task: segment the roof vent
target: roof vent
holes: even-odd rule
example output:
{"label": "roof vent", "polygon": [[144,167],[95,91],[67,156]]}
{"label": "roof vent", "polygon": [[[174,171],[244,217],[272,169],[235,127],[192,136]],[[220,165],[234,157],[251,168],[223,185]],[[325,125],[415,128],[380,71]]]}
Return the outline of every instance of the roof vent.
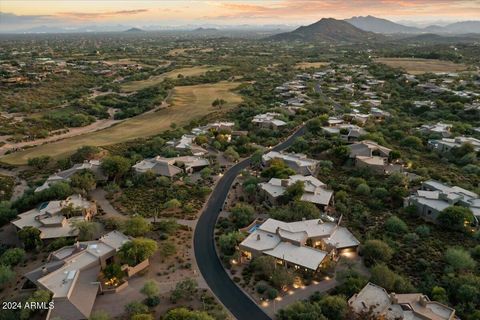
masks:
{"label": "roof vent", "polygon": [[261,239],[261,238],[260,234],[257,234],[257,241],[260,241]]}

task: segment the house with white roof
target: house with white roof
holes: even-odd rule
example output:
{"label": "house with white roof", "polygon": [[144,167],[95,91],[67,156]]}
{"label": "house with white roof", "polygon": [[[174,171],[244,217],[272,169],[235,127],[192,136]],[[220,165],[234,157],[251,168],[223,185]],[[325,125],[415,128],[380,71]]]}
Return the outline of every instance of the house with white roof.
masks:
{"label": "house with white roof", "polygon": [[445,153],[449,152],[453,148],[457,148],[462,146],[462,145],[467,143],[472,145],[475,151],[478,152],[480,151],[480,140],[472,137],[458,136],[459,137],[451,138],[433,139],[428,141],[428,146],[434,150],[441,153]]}
{"label": "house with white roof", "polygon": [[435,124],[425,124],[418,128],[418,130],[424,133],[433,134],[438,134],[442,136],[443,137],[448,137],[452,134],[450,132],[453,125],[440,122],[439,122]]}
{"label": "house with white roof", "polygon": [[346,124],[344,120],[333,117],[330,117],[327,122],[328,126],[322,127],[322,131],[327,135],[331,136],[336,135],[340,136],[341,139],[347,141],[356,141],[362,135],[368,133],[364,129],[358,126],[353,124],[347,123]]}
{"label": "house with white roof", "polygon": [[284,194],[288,187],[298,182],[303,182],[304,186],[304,193],[299,200],[313,203],[325,210],[333,199],[333,190],[328,190],[325,184],[313,176],[294,175],[286,179],[271,178],[268,182],[258,184],[261,190],[266,196],[268,201],[273,204],[276,203],[278,198]]}
{"label": "house with white roof", "polygon": [[204,126],[193,128],[191,132],[192,132],[193,135],[197,136],[201,134],[205,134],[212,131],[217,131],[215,132],[223,131],[227,131],[231,132],[236,123],[233,122],[213,122],[215,123],[210,123]]}
{"label": "house with white roof", "polygon": [[472,212],[476,220],[477,224],[480,220],[480,196],[473,192],[457,186],[452,186],[433,180],[428,180],[423,183],[421,189],[417,190],[414,194],[406,198],[404,202],[404,206],[416,206],[418,215],[429,221],[435,222],[439,214],[448,207],[457,205],[469,208]]}
{"label": "house with white roof", "polygon": [[[247,260],[264,255],[275,257],[279,263],[296,268],[302,268],[309,271],[317,271],[325,261],[336,258],[339,252],[344,251],[356,250],[359,244],[359,242],[349,230],[332,222],[324,222],[320,219],[305,220],[294,222],[285,222],[269,218],[260,225],[241,242],[239,246],[243,260]],[[312,245],[307,245],[307,242]]]}
{"label": "house with white roof", "polygon": [[427,296],[420,293],[397,294],[393,293],[388,293],[384,288],[369,282],[361,291],[353,295],[348,301],[349,308],[357,315],[370,318],[372,316],[379,319],[392,320],[402,319],[421,320],[457,320],[454,309],[435,301],[431,301]]}
{"label": "house with white roof", "polygon": [[268,113],[256,115],[252,120],[252,123],[261,127],[268,128],[276,129],[284,126],[288,124],[287,123],[277,118],[281,116],[279,113],[269,112]]}
{"label": "house with white roof", "polygon": [[274,151],[270,151],[262,156],[263,165],[268,165],[272,159],[281,159],[286,165],[292,169],[297,173],[303,175],[309,175],[313,174],[316,170],[318,165],[318,160],[310,159],[304,154],[296,153],[287,153]]}
{"label": "house with white roof", "polygon": [[75,222],[82,221],[89,221],[97,212],[97,207],[95,203],[87,200],[80,195],[73,195],[64,200],[56,201],[51,201],[40,204],[38,207],[23,213],[19,214],[17,219],[11,222],[15,227],[20,230],[26,227],[34,227],[40,230],[40,239],[44,240],[65,237],[76,237],[79,232],[75,226]]}
{"label": "house with white roof", "polygon": [[196,171],[200,170],[209,165],[209,161],[203,157],[195,156],[183,156],[170,158],[166,158],[159,156],[156,157],[145,159],[135,164],[133,167],[136,173],[142,173],[151,172],[157,175],[169,177],[172,177],[183,172],[188,173],[192,173]]}
{"label": "house with white roof", "polygon": [[72,167],[66,170],[60,171],[54,174],[50,175],[44,183],[40,186],[35,189],[35,193],[49,188],[53,184],[57,182],[66,181],[70,181],[70,179],[74,174],[83,170],[87,170],[91,171],[94,175],[97,181],[103,181],[107,180],[107,176],[103,172],[101,168],[101,161],[97,160],[90,160],[80,164],[76,164]]}
{"label": "house with white roof", "polygon": [[[118,231],[111,231],[96,241],[78,242],[71,246],[64,247],[50,254],[48,262],[41,267],[29,272],[25,276],[28,280],[39,288],[51,292],[54,308],[49,310],[46,319],[80,320],[89,318],[98,293],[103,292],[103,285],[98,278],[101,271],[108,265],[118,260],[116,256],[122,245],[132,240],[129,237]],[[149,263],[142,263],[139,269],[144,269]],[[129,267],[123,265],[122,270]]]}
{"label": "house with white roof", "polygon": [[368,140],[363,140],[365,141],[358,142],[348,146],[350,153],[349,157],[355,161],[355,167],[365,167],[370,169],[378,173],[383,174],[389,174],[393,172],[397,172],[402,170],[402,167],[399,165],[390,164],[388,159],[391,149],[384,147],[380,145],[375,142]]}
{"label": "house with white roof", "polygon": [[174,139],[167,142],[167,146],[168,145],[178,150],[184,151],[188,150],[191,151],[194,156],[200,156],[204,155],[208,153],[208,151],[201,147],[195,144],[194,141],[196,137],[196,135],[189,135],[185,134],[179,139]]}

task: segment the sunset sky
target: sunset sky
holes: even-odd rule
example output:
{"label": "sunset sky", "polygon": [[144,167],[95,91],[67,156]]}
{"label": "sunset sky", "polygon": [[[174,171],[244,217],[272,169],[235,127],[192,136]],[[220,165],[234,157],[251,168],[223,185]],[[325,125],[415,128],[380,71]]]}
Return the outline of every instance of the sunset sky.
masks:
{"label": "sunset sky", "polygon": [[225,1],[221,0],[173,1],[133,1],[58,0],[54,1],[0,0],[0,28],[11,30],[43,25],[50,26],[66,26],[120,24],[139,26],[145,25],[174,26],[185,24],[222,24],[226,25],[251,24],[285,24],[296,25],[312,23],[323,17],[345,18],[361,15],[372,15],[397,21],[459,21],[480,19],[480,0],[271,0],[263,1],[251,0]]}

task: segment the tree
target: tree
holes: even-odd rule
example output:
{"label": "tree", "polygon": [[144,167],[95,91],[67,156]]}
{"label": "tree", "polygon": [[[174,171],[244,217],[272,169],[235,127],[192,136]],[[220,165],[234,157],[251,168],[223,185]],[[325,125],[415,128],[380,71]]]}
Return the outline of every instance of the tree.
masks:
{"label": "tree", "polygon": [[160,292],[158,286],[154,281],[150,280],[146,282],[145,283],[141,290],[141,293],[148,297],[158,296]]}
{"label": "tree", "polygon": [[474,219],[472,211],[469,208],[457,206],[450,206],[445,209],[438,215],[437,220],[441,226],[447,229],[460,231],[465,229],[465,223],[472,223]]}
{"label": "tree", "polygon": [[0,201],[0,226],[2,226],[7,223],[11,220],[16,217],[17,213],[15,209],[14,209],[9,201]]}
{"label": "tree", "polygon": [[205,168],[203,168],[200,172],[201,178],[205,180],[206,179],[207,179],[211,176],[213,172],[211,168],[207,167]]}
{"label": "tree", "polygon": [[181,207],[181,202],[179,200],[175,199],[169,199],[165,204],[165,208],[173,210],[173,209],[177,209]]}
{"label": "tree", "polygon": [[448,298],[446,290],[444,288],[437,286],[436,286],[432,288],[432,298],[435,302],[436,301],[443,303],[447,303],[448,302]]}
{"label": "tree", "polygon": [[1,255],[0,260],[0,264],[1,264],[9,266],[14,266],[18,264],[24,260],[25,258],[25,252],[23,249],[19,248],[10,248]]}
{"label": "tree", "polygon": [[234,231],[229,233],[220,235],[218,242],[219,247],[221,252],[225,255],[229,256],[235,253],[236,249],[236,246],[242,241],[243,237],[243,235],[239,232]]}
{"label": "tree", "polygon": [[459,248],[450,248],[446,250],[446,251],[444,256],[445,260],[449,266],[453,268],[455,271],[460,272],[473,270],[476,266],[476,262],[471,256],[469,252],[463,249]]}
{"label": "tree", "polygon": [[142,313],[144,314],[136,314],[131,317],[131,320],[152,320],[154,319],[152,315],[147,313]]}
{"label": "tree", "polygon": [[[51,298],[51,294],[49,291],[45,290],[36,290],[32,295],[31,297],[27,299],[27,302],[32,303],[43,303],[48,304],[49,301],[50,303]],[[31,314],[34,309],[27,308],[23,308],[20,313],[20,319],[24,320],[29,319],[30,319],[31,315]],[[39,312],[37,311],[34,313],[36,314]]]}
{"label": "tree", "polygon": [[326,295],[321,298],[319,304],[321,308],[323,316],[324,315],[329,319],[344,319],[346,315],[348,310],[348,306],[345,297],[339,296]]}
{"label": "tree", "polygon": [[33,167],[39,170],[44,169],[49,163],[51,159],[51,157],[49,156],[41,156],[39,157],[29,158],[27,161],[28,165]]}
{"label": "tree", "polygon": [[16,275],[14,271],[9,266],[3,265],[0,264],[0,289],[4,288],[5,286],[13,281]]}
{"label": "tree", "polygon": [[261,176],[267,178],[271,178],[286,179],[290,176],[295,174],[295,171],[287,166],[283,160],[275,158],[270,161],[268,168],[262,171]]}
{"label": "tree", "polygon": [[253,260],[251,264],[254,271],[259,274],[262,278],[268,280],[274,272],[276,268],[276,263],[275,258],[274,258],[270,256],[261,256],[254,259]]}
{"label": "tree", "polygon": [[121,259],[129,265],[134,266],[143,261],[149,258],[154,254],[157,249],[157,244],[154,240],[143,238],[137,238],[123,244],[119,251],[119,255]]}
{"label": "tree", "polygon": [[197,290],[198,285],[196,281],[196,280],[189,278],[177,283],[175,288],[171,293],[171,294],[170,298],[173,303],[177,303],[178,301],[182,299],[186,299],[191,300],[196,292]]}
{"label": "tree", "polygon": [[225,150],[224,154],[225,158],[229,160],[230,161],[238,161],[238,160],[240,157],[237,151],[231,146],[230,146]]}
{"label": "tree", "polygon": [[133,301],[124,306],[128,314],[131,316],[138,314],[145,314],[149,311],[147,306],[138,301]]}
{"label": "tree", "polygon": [[294,280],[294,274],[289,270],[282,268],[277,268],[277,270],[276,268],[271,276],[270,281],[270,282],[274,287],[278,289],[282,289],[285,287],[290,286],[293,284]]}
{"label": "tree", "polygon": [[402,234],[404,234],[408,232],[408,227],[406,223],[402,220],[396,216],[391,216],[393,217],[388,218],[385,224],[385,226],[386,230],[392,233],[397,235]]}
{"label": "tree", "polygon": [[110,320],[110,316],[104,311],[95,311],[89,318],[89,320]]}
{"label": "tree", "polygon": [[75,188],[77,188],[86,192],[93,190],[96,186],[96,179],[94,174],[89,170],[83,170],[80,172],[78,172],[71,176],[70,181],[71,186]]}
{"label": "tree", "polygon": [[362,196],[368,196],[370,193],[370,188],[367,183],[362,183],[357,186],[355,190],[355,193]]}
{"label": "tree", "polygon": [[73,162],[76,163],[81,163],[87,160],[91,160],[96,158],[95,157],[101,152],[100,148],[93,146],[82,146],[70,157]]}
{"label": "tree", "polygon": [[42,242],[40,238],[41,231],[36,228],[29,226],[27,226],[17,232],[20,239],[23,243],[27,251],[36,249],[42,245]]}
{"label": "tree", "polygon": [[124,157],[118,156],[111,156],[103,159],[101,166],[104,173],[115,181],[122,176],[127,173],[130,169],[130,161]]}
{"label": "tree", "polygon": [[163,319],[166,320],[214,320],[214,318],[213,318],[205,312],[196,311],[192,311],[182,307],[183,308],[178,308],[170,310],[167,312]]}
{"label": "tree", "polygon": [[125,275],[124,271],[122,270],[120,265],[116,263],[111,263],[104,268],[103,273],[106,279],[110,280],[115,279],[122,279]]}
{"label": "tree", "polygon": [[402,146],[414,149],[419,150],[423,147],[423,144],[421,139],[415,136],[409,136],[405,138],[404,137],[400,143]]}
{"label": "tree", "polygon": [[371,276],[370,281],[384,288],[388,291],[398,292],[399,293],[412,292],[414,289],[412,285],[404,278],[391,270],[384,264],[376,264],[371,270]]}
{"label": "tree", "polygon": [[364,261],[367,266],[371,266],[377,263],[382,262],[389,262],[393,255],[393,250],[384,242],[380,240],[374,239],[372,240],[367,240],[361,248],[360,253],[364,256]]}
{"label": "tree", "polygon": [[303,181],[296,181],[296,182],[286,188],[285,191],[281,197],[281,202],[285,203],[285,204],[290,202],[291,201],[296,201],[300,200],[300,199],[304,193],[304,189],[305,185]]}
{"label": "tree", "polygon": [[78,230],[78,240],[83,241],[90,241],[94,239],[96,235],[99,231],[99,226],[96,222],[88,221],[75,221],[73,225],[76,230]]}
{"label": "tree", "polygon": [[[318,303],[312,303],[305,301],[296,301],[285,308],[280,310],[277,315],[277,320],[328,320],[322,313],[322,309]],[[331,319],[336,319],[335,317]]]}
{"label": "tree", "polygon": [[219,98],[217,98],[212,102],[212,106],[214,107],[218,107],[220,108],[227,103],[227,101],[223,99]]}
{"label": "tree", "polygon": [[122,229],[125,234],[136,237],[139,236],[144,235],[151,230],[151,223],[147,220],[141,216],[134,216],[124,221]]}
{"label": "tree", "polygon": [[169,257],[173,255],[177,252],[175,244],[171,241],[165,241],[161,243],[159,247],[160,253],[162,257]]}
{"label": "tree", "polygon": [[237,203],[231,210],[231,212],[230,217],[237,228],[240,228],[245,226],[249,224],[253,219],[254,214],[254,210],[252,206],[249,205],[244,203]]}
{"label": "tree", "polygon": [[275,207],[271,209],[269,213],[270,217],[279,220],[287,222],[299,221],[304,218],[308,220],[313,219],[317,219],[320,217],[321,213],[317,206],[312,203],[304,201],[293,201],[288,206],[280,207]]}

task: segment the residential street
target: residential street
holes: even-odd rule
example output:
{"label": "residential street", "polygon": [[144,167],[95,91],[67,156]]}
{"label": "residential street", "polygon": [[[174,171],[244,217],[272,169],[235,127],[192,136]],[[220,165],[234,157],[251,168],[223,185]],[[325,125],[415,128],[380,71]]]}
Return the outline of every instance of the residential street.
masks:
{"label": "residential street", "polygon": [[[239,320],[249,320],[253,319],[257,320],[270,319],[270,317],[233,282],[225,271],[216,253],[214,239],[214,231],[217,218],[224,204],[231,185],[238,174],[243,170],[248,167],[251,159],[245,159],[228,170],[216,186],[212,193],[203,213],[200,217],[195,230],[194,239],[194,246],[196,261],[202,275],[212,291],[231,313]],[[275,147],[271,150],[280,151],[291,146],[295,139],[305,133],[305,127],[302,127],[286,140]]]}

